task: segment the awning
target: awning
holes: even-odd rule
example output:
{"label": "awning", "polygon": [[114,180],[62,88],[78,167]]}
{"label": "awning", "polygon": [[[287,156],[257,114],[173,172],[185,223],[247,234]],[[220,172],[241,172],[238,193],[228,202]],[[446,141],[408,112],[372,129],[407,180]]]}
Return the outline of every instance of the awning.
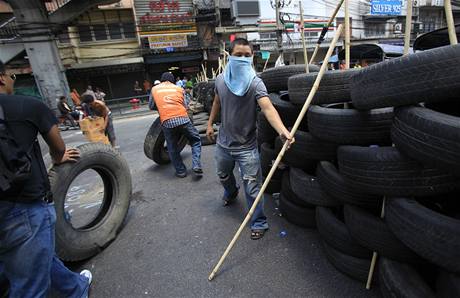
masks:
{"label": "awning", "polygon": [[[415,51],[422,50],[426,50],[443,46],[449,45],[450,43],[448,35],[447,27],[445,27],[419,36],[415,41],[413,46]],[[457,37],[460,41],[460,23],[455,25]]]}
{"label": "awning", "polygon": [[203,58],[201,52],[191,52],[193,53],[187,52],[189,53],[185,52],[184,53],[162,54],[152,54],[146,55],[144,56],[144,60],[146,64],[158,64],[162,63],[181,62],[185,61],[202,60]]}
{"label": "awning", "polygon": [[69,69],[80,69],[91,68],[102,67],[120,65],[127,64],[144,63],[144,59],[141,57],[137,57],[135,58],[116,59],[104,60],[98,60],[90,62],[84,63],[77,63],[72,65]]}

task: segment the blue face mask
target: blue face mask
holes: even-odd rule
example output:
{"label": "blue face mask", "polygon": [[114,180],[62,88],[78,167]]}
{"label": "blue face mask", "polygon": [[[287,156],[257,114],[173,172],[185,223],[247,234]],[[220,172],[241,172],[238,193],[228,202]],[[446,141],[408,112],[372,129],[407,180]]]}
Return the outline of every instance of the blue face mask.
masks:
{"label": "blue face mask", "polygon": [[246,94],[253,80],[257,76],[252,66],[253,57],[243,57],[229,56],[229,60],[227,65],[224,71],[224,80],[226,85],[232,93],[238,96],[242,96]]}

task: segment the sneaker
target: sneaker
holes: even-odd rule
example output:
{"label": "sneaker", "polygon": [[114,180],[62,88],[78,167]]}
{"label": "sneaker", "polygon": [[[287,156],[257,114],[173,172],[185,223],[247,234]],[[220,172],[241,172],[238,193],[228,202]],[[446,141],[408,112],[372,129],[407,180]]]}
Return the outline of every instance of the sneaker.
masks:
{"label": "sneaker", "polygon": [[84,269],[86,270],[81,271],[80,274],[82,276],[86,277],[88,280],[88,284],[91,285],[92,281],[92,273],[88,270]]}
{"label": "sneaker", "polygon": [[238,195],[239,189],[238,185],[237,188],[235,192],[229,196],[226,196],[225,191],[222,198],[223,202],[223,206],[227,206],[233,203],[236,199]]}
{"label": "sneaker", "polygon": [[177,172],[175,173],[176,177],[183,178],[184,178],[188,175],[187,174],[186,172],[181,173]]}
{"label": "sneaker", "polygon": [[194,168],[193,171],[195,175],[199,176],[203,176],[203,170],[200,168]]}

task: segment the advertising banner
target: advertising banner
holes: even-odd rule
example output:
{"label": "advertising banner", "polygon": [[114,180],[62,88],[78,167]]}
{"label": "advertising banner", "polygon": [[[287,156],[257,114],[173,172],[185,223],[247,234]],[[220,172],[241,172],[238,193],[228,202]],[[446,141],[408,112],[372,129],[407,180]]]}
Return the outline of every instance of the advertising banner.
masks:
{"label": "advertising banner", "polygon": [[401,15],[402,1],[403,0],[372,0],[371,3],[371,15]]}

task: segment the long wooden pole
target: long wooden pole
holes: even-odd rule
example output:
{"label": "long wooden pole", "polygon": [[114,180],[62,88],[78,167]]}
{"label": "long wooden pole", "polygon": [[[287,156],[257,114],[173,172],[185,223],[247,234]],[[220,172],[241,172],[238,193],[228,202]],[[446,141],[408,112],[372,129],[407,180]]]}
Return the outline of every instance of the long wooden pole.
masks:
{"label": "long wooden pole", "polygon": [[[371,286],[372,281],[376,263],[378,255],[378,253],[374,251],[373,254],[369,271],[366,285],[366,289],[369,290]],[[383,219],[385,214],[385,208],[386,198],[384,197],[383,199],[380,217]]]}
{"label": "long wooden pole", "polygon": [[412,20],[412,0],[405,0],[407,1],[406,10],[406,15],[405,32],[404,45],[404,49],[403,54],[406,55],[409,53],[410,43],[411,28]]}
{"label": "long wooden pole", "polygon": [[314,59],[316,56],[321,44],[324,39],[325,36],[328,31],[329,28],[333,22],[338,12],[344,1],[345,0],[341,0],[335,9],[327,24],[323,27],[322,31],[318,40],[312,56],[310,60],[310,65],[314,60]]}
{"label": "long wooden pole", "polygon": [[[217,264],[212,271],[208,278],[209,282],[213,279],[236,242],[240,235],[252,216],[268,185],[274,173],[286,151],[289,145],[289,142],[285,142],[281,150],[271,168],[250,210],[223,254]],[[298,128],[307,111],[308,108],[318,88],[325,71],[327,70],[327,65],[342,31],[342,25],[339,25],[336,33],[330,45],[324,61],[317,76],[313,86],[291,131],[291,135],[295,135]]]}
{"label": "long wooden pole", "polygon": [[444,0],[445,13],[446,17],[447,24],[449,37],[450,43],[451,45],[455,45],[458,43],[457,38],[456,31],[453,18],[451,2],[450,0]]}
{"label": "long wooden pole", "polygon": [[349,0],[345,0],[345,68],[348,69],[350,68],[350,27],[349,8]]}
{"label": "long wooden pole", "polygon": [[307,52],[305,37],[304,18],[304,13],[302,5],[302,1],[299,1],[300,19],[300,23],[301,37],[303,48],[304,61],[306,73],[309,73],[308,55]]}

